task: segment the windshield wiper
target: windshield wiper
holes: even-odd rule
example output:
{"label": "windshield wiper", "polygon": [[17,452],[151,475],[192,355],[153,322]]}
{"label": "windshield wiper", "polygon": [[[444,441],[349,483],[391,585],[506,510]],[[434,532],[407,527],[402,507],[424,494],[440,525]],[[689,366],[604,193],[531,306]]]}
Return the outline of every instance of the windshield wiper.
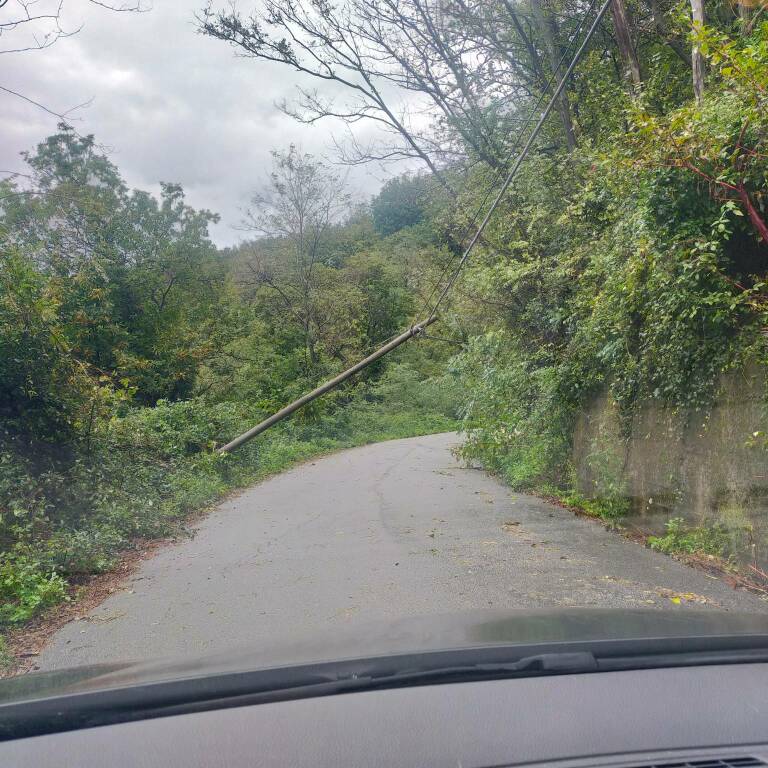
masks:
{"label": "windshield wiper", "polygon": [[513,662],[496,662],[459,665],[420,670],[405,670],[392,674],[365,677],[373,687],[384,684],[388,687],[402,685],[427,684],[431,682],[468,681],[476,679],[497,678],[543,674],[559,674],[578,673],[598,671],[598,662],[592,652],[563,652],[561,653],[547,653],[523,657]]}
{"label": "windshield wiper", "polygon": [[481,663],[440,667],[420,670],[406,670],[392,674],[356,677],[339,679],[336,683],[344,687],[356,682],[360,688],[392,687],[449,682],[468,682],[492,678],[531,677],[535,676],[597,672],[611,672],[644,669],[723,664],[750,663],[768,663],[768,648],[742,648],[713,651],[681,651],[677,652],[628,654],[619,656],[607,655],[596,655],[592,652],[558,652],[527,656],[510,663],[499,662]]}

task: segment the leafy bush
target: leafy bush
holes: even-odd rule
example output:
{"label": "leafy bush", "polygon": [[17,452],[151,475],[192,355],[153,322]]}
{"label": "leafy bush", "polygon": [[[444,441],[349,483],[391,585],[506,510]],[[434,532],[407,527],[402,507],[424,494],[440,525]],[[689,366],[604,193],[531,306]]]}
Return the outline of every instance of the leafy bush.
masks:
{"label": "leafy bush", "polygon": [[[585,142],[570,154],[553,152],[530,158],[485,234],[489,248],[478,251],[465,279],[467,299],[461,303],[461,314],[478,329],[473,342],[452,363],[461,387],[463,426],[469,436],[463,451],[521,488],[555,488],[564,494],[575,489],[571,452],[576,416],[601,392],[618,405],[622,434],[628,434],[639,408],[653,400],[677,416],[679,427],[711,406],[722,374],[746,365],[768,365],[766,244],[763,232],[767,172],[765,92],[768,55],[768,24],[762,24],[750,38],[731,39],[717,31],[704,30],[702,48],[712,64],[708,94],[701,107],[692,99],[672,99],[662,110],[649,89],[627,106],[627,126],[605,142]],[[615,518],[627,511],[619,458],[597,450],[588,460],[597,487],[584,490],[605,514]]]}
{"label": "leafy bush", "polygon": [[623,496],[614,496],[590,498],[579,492],[574,490],[563,491],[557,488],[549,488],[545,486],[541,490],[548,495],[554,496],[569,507],[574,507],[583,512],[594,517],[599,518],[615,525],[627,514],[629,505],[628,500]]}
{"label": "leafy bush", "polygon": [[0,563],[0,626],[7,624],[18,624],[27,620],[40,610],[63,599],[66,594],[66,581],[56,572],[42,570],[39,562],[23,556],[7,558]]}
{"label": "leafy bush", "polygon": [[666,533],[660,537],[649,537],[648,542],[651,548],[669,554],[681,553],[713,555],[719,557],[725,556],[730,542],[727,530],[722,525],[689,527],[681,516],[670,519],[665,525]]}
{"label": "leafy bush", "polygon": [[451,368],[463,386],[464,401],[462,415],[467,439],[461,451],[466,458],[479,458],[488,468],[501,474],[514,487],[523,489],[544,485],[560,485],[568,473],[567,435],[569,431],[572,415],[557,397],[557,372],[555,368],[526,359],[525,352],[506,334],[498,332],[474,339],[467,351],[453,360]]}
{"label": "leafy bush", "polygon": [[4,636],[0,635],[0,673],[9,668],[14,664],[14,660]]}
{"label": "leafy bush", "polygon": [[0,626],[22,623],[38,611],[65,598],[71,578],[111,569],[119,555],[138,538],[150,538],[181,533],[187,516],[220,498],[227,490],[247,484],[294,463],[327,451],[372,441],[453,429],[457,423],[451,416],[450,392],[439,380],[425,380],[406,363],[373,385],[362,385],[346,396],[351,402],[325,411],[318,420],[285,422],[228,457],[210,451],[262,417],[262,410],[244,403],[208,403],[201,399],[175,402],[160,401],[154,408],[135,408],[97,424],[88,452],[49,452],[30,458],[19,440],[7,438],[0,450],[0,527],[4,552],[0,565]]}

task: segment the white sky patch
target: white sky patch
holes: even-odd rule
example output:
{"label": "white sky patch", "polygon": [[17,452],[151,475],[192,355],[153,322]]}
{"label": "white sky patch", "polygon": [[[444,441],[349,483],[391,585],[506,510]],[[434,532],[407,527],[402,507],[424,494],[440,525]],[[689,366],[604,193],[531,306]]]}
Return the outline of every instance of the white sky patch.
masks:
{"label": "white sky patch", "polygon": [[[291,143],[299,144],[305,151],[331,159],[332,135],[341,136],[345,127],[327,120],[311,126],[300,125],[277,110],[275,103],[293,97],[299,76],[280,66],[238,57],[223,43],[197,34],[194,14],[202,9],[205,0],[155,0],[155,6],[146,13],[116,13],[74,0],[67,0],[62,25],[67,30],[83,25],[79,34],[60,40],[46,50],[0,55],[0,84],[60,112],[88,101],[88,105],[70,115],[79,133],[93,133],[100,145],[104,146],[130,186],[157,192],[160,180],[182,183],[191,205],[219,213],[223,220],[211,230],[217,244],[230,245],[245,237],[237,228],[252,191],[265,182],[270,166],[270,149],[284,149]],[[56,118],[14,96],[0,92],[0,171],[24,171],[19,153],[33,147],[56,129]],[[368,199],[398,167],[384,169],[372,165],[349,168],[349,184],[358,199]],[[361,124],[356,131],[362,143],[377,136],[374,126]],[[2,47],[10,47],[7,35]]]}

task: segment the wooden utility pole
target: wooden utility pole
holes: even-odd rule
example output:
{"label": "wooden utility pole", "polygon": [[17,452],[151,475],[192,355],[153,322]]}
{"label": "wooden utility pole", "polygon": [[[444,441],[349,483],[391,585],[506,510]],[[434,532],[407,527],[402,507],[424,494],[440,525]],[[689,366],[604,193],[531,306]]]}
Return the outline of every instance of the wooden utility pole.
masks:
{"label": "wooden utility pole", "polygon": [[437,320],[437,316],[433,314],[425,320],[414,325],[406,331],[339,375],[308,393],[271,416],[225,445],[218,449],[218,453],[225,454],[231,452],[312,401],[333,389],[372,363],[410,339],[420,335],[426,327]]}
{"label": "wooden utility pole", "polygon": [[597,13],[585,37],[562,76],[558,85],[503,182],[488,210],[466,248],[453,274],[447,282],[427,318],[398,336],[355,365],[279,411],[217,450],[220,454],[225,454],[235,450],[276,423],[287,417],[306,404],[328,392],[352,376],[410,339],[421,335],[426,327],[438,319],[437,313],[441,304],[454,284],[474,247],[480,239],[494,212],[514,180],[520,168],[538,137],[542,129],[564,90],[567,82],[582,57],[598,27],[608,10],[611,0],[604,0]]}

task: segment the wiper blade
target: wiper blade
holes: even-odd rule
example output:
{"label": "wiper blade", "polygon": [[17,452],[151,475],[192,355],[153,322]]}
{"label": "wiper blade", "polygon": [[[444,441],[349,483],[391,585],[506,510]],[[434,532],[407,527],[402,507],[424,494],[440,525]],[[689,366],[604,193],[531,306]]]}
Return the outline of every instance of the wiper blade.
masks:
{"label": "wiper blade", "polygon": [[518,647],[491,646],[487,648],[400,655],[277,668],[188,677],[80,691],[75,690],[17,702],[0,703],[0,741],[105,724],[280,701],[390,688],[557,675],[719,664],[768,663],[768,636],[733,637],[724,636],[700,638],[672,638],[647,641],[602,641],[564,651],[550,645],[546,650],[529,646],[527,655]]}
{"label": "wiper blade", "polygon": [[518,676],[529,676],[537,674],[564,674],[597,671],[599,667],[595,656],[590,652],[564,652],[562,653],[548,653],[523,657],[513,662],[503,662],[481,663],[453,666],[439,667],[421,670],[407,670],[393,674],[365,678],[373,688],[379,685],[393,686],[449,680],[462,681],[492,677],[504,678]]}

